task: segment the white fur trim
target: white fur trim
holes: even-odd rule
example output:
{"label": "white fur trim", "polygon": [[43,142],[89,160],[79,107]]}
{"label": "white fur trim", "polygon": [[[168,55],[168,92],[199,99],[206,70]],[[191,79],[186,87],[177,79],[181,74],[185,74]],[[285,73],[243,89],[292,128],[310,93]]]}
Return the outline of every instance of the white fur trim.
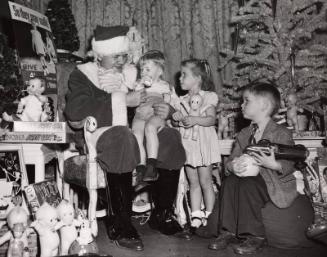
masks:
{"label": "white fur trim", "polygon": [[88,62],[90,63],[80,64],[82,65],[77,65],[77,68],[91,81],[94,85],[100,89],[100,84],[98,78],[98,68],[97,64],[93,62]]}
{"label": "white fur trim", "polygon": [[126,97],[126,93],[122,92],[114,92],[111,94],[112,104],[112,115],[113,113],[112,121],[112,125],[115,126],[119,125],[123,126],[127,126],[127,110]]}
{"label": "white fur trim", "polygon": [[100,56],[104,56],[116,54],[129,51],[129,41],[127,37],[125,36],[119,36],[114,38],[106,40],[96,41],[93,37],[92,42],[92,49],[96,54]]}

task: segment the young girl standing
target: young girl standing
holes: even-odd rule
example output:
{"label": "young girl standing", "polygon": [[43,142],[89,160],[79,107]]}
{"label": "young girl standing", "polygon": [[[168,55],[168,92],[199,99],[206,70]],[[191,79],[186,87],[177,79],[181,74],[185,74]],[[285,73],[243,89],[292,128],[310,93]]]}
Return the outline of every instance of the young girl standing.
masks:
{"label": "young girl standing", "polygon": [[[212,165],[221,161],[218,143],[218,137],[215,130],[216,112],[218,101],[218,97],[216,93],[211,91],[214,87],[211,79],[210,68],[208,62],[196,59],[185,60],[181,64],[181,75],[180,80],[182,89],[189,92],[180,98],[181,102],[180,106],[177,106],[178,111],[173,114],[174,124],[180,127],[180,131],[183,138],[182,141],[186,152],[187,160],[185,164],[185,169],[189,182],[190,188],[191,210],[191,227],[198,227],[202,225],[206,225],[207,218],[211,213],[214,207],[215,197],[212,180]],[[201,108],[203,111],[197,116],[189,115],[183,103],[188,103],[196,95],[201,96],[202,100]],[[197,137],[185,136],[185,130],[194,129],[195,126],[198,127]],[[201,210],[202,197],[204,201],[205,210]]]}

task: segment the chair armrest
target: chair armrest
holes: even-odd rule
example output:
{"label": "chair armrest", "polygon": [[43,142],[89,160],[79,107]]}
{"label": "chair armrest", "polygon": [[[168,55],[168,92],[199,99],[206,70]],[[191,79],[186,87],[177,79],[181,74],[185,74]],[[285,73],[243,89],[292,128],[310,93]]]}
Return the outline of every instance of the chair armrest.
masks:
{"label": "chair armrest", "polygon": [[84,128],[86,130],[90,132],[94,132],[97,128],[97,123],[96,119],[92,116],[89,116],[84,119],[80,121],[68,121],[69,125],[75,129],[80,129]]}

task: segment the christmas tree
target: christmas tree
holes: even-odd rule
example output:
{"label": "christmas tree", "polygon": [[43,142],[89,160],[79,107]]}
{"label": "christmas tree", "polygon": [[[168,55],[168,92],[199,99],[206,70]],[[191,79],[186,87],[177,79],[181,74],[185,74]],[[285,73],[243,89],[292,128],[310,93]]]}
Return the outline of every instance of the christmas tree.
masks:
{"label": "christmas tree", "polygon": [[0,100],[1,98],[0,107],[0,115],[5,111],[10,114],[16,111],[18,97],[21,92],[22,86],[23,84],[19,70],[19,65],[17,52],[8,45],[7,37],[4,34],[0,33]]}
{"label": "christmas tree", "polygon": [[58,49],[62,49],[67,50],[71,52],[78,50],[80,46],[80,42],[78,36],[76,27],[74,17],[71,10],[71,7],[67,0],[53,0],[49,2],[46,13],[47,18],[48,17],[49,21],[54,37],[55,44]]}
{"label": "christmas tree", "polygon": [[227,65],[233,65],[234,74],[230,80],[225,82],[226,89],[225,94],[232,100],[237,97],[236,90],[251,82],[260,80],[274,83],[279,87],[283,97],[292,92],[296,92],[301,100],[312,97],[326,95],[327,91],[327,46],[318,40],[327,30],[326,16],[327,4],[326,0],[247,0],[249,1],[239,0],[233,4],[231,23],[235,29],[233,37],[233,49],[225,49],[222,53],[225,61],[221,68]]}

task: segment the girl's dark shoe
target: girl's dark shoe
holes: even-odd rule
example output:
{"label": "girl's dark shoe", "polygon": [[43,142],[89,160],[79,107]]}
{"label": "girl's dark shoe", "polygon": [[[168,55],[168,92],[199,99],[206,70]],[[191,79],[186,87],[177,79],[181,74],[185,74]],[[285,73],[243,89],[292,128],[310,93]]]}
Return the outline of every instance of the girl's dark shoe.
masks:
{"label": "girl's dark shoe", "polygon": [[226,249],[229,244],[236,243],[237,241],[235,234],[234,234],[228,231],[221,231],[221,232],[218,237],[213,240],[208,246],[209,249],[213,250],[217,250],[217,251]]}
{"label": "girl's dark shoe", "polygon": [[233,247],[235,253],[237,254],[244,255],[253,254],[257,252],[263,248],[266,244],[267,242],[265,238],[264,237],[248,236],[244,241],[238,244],[235,244]]}

